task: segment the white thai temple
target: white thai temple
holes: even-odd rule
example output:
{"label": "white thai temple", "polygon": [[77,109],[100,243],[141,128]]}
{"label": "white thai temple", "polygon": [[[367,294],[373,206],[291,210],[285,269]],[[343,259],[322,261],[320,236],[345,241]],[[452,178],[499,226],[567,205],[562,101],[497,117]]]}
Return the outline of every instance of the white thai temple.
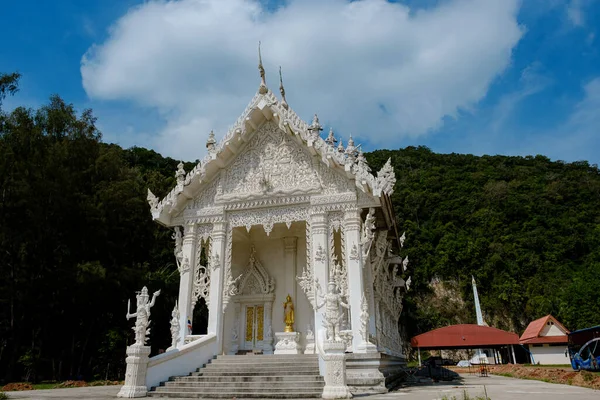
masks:
{"label": "white thai temple", "polygon": [[[357,376],[384,376],[383,368],[404,363],[403,345],[398,327],[403,295],[408,285],[402,277],[408,260],[399,257],[405,236],[399,236],[390,199],[396,180],[390,160],[374,176],[360,150],[350,137],[346,147],[338,143],[332,130],[326,138],[321,137],[322,128],[316,115],[309,125],[288,106],[282,83],[280,99],[267,86],[260,62],[261,82],[257,92],[233,126],[218,142],[212,131],[206,144],[207,154],[191,171],[184,171],[181,163],[176,173],[177,185],[161,200],[149,191],[148,197],[154,221],[174,230],[175,252],[180,278],[179,295],[172,323],[173,346],[165,352],[149,359],[146,381],[148,389],[173,376],[188,374],[218,355],[280,355],[313,354],[319,359],[319,373],[325,377],[327,366],[319,355],[327,338],[325,297],[331,280],[335,283],[340,301],[340,320],[332,339],[343,342],[348,371],[352,359],[370,361],[370,367],[357,365]],[[207,335],[192,335],[189,329],[194,310],[203,300],[208,308]],[[288,296],[293,306],[293,316],[290,312]]]}

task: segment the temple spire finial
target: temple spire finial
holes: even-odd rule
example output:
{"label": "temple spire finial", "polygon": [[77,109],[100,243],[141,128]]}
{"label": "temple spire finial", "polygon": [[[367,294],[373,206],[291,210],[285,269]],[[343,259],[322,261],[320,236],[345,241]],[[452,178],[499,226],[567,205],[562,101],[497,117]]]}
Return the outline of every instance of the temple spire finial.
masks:
{"label": "temple spire finial", "polygon": [[282,102],[281,103],[283,107],[287,110],[288,108],[289,107],[285,97],[285,91],[282,80],[282,75],[281,66],[279,66],[280,87],[280,89],[279,87],[282,98]]}
{"label": "temple spire finial", "polygon": [[339,153],[344,153],[344,148],[342,139],[340,137],[339,142],[337,149]]}
{"label": "temple spire finial", "polygon": [[328,136],[325,140],[326,143],[332,147],[335,147],[337,142],[337,140],[334,135],[334,132],[332,127],[330,127],[329,135]]}
{"label": "temple spire finial", "polygon": [[308,129],[311,133],[313,137],[313,139],[316,139],[320,134],[320,133],[323,129],[319,121],[317,114],[314,114],[313,120],[312,124],[308,127]]}
{"label": "temple spire finial", "polygon": [[258,67],[261,79],[261,82],[259,88],[259,93],[263,94],[267,93],[268,89],[266,85],[265,75],[265,71],[263,65],[262,66],[261,47],[261,43],[259,40],[258,50],[259,62]]}
{"label": "temple spire finial", "polygon": [[210,153],[214,152],[217,144],[213,130],[211,130],[208,137],[206,144],[206,147],[209,152]]}

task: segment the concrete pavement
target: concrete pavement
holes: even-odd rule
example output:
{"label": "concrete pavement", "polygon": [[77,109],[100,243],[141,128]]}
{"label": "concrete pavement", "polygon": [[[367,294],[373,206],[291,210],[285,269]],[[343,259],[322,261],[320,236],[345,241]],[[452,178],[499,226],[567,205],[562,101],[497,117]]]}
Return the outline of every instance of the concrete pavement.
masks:
{"label": "concrete pavement", "polygon": [[492,400],[512,400],[516,399],[535,400],[595,400],[600,399],[600,391],[574,386],[554,384],[533,380],[526,380],[496,376],[482,378],[472,375],[461,375],[462,382],[441,383],[409,387],[390,393],[369,397],[369,400],[390,400],[394,399],[427,400],[438,400],[446,396],[450,399],[455,395],[458,400],[462,400],[464,390],[472,397],[484,396],[484,385],[488,396]]}
{"label": "concrete pavement", "polygon": [[[367,400],[392,400],[396,399],[425,400],[440,400],[444,395],[450,398],[455,395],[458,400],[462,400],[462,395],[465,389],[471,397],[483,395],[485,386],[488,396],[493,400],[512,400],[516,399],[535,400],[600,400],[600,391],[573,386],[553,384],[532,380],[525,380],[495,376],[483,378],[463,374],[461,382],[441,383],[408,387],[386,394],[363,397]],[[22,399],[39,400],[52,399],[79,400],[83,399],[90,400],[106,400],[115,398],[121,386],[108,386],[104,387],[93,387],[12,392],[8,393],[10,399]]]}

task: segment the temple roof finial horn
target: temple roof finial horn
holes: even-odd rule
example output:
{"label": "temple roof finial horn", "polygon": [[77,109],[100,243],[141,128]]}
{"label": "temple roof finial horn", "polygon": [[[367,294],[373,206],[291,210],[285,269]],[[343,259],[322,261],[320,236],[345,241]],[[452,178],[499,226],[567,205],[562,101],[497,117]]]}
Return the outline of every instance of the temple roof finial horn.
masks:
{"label": "temple roof finial horn", "polygon": [[289,107],[285,97],[285,91],[282,80],[282,75],[281,66],[279,67],[280,87],[280,92],[282,97],[282,101],[281,103],[283,107],[287,110],[288,108]]}
{"label": "temple roof finial horn", "polygon": [[267,93],[268,89],[266,85],[265,76],[265,72],[264,68],[262,64],[261,49],[260,50],[261,42],[259,41],[258,49],[259,63],[258,67],[261,79],[261,81],[259,89],[259,93],[263,94]]}
{"label": "temple roof finial horn", "polygon": [[337,140],[334,135],[334,132],[332,127],[330,127],[329,135],[328,136],[325,140],[326,143],[332,147],[335,147]]}

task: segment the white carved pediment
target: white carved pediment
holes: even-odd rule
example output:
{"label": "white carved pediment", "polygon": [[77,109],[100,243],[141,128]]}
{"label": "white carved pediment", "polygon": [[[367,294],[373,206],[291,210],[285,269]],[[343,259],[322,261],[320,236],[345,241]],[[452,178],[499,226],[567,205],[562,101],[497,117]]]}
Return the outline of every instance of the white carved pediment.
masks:
{"label": "white carved pediment", "polygon": [[275,287],[275,281],[268,273],[256,256],[256,252],[253,245],[247,267],[238,279],[238,293],[241,295],[248,295],[269,294],[274,293]]}
{"label": "white carved pediment", "polygon": [[322,194],[326,194],[328,195],[349,192],[355,192],[356,188],[354,184],[340,172],[335,171],[331,168],[323,163],[319,163],[319,172],[318,170],[319,179],[322,189]]}
{"label": "white carved pediment", "polygon": [[245,148],[227,168],[224,174],[223,192],[219,200],[242,200],[267,196],[300,194],[320,191],[319,179],[312,166],[311,156],[307,153],[273,122],[268,122],[261,126],[249,141]]}
{"label": "white carved pediment", "polygon": [[[350,194],[355,198],[356,187],[342,170],[336,170],[320,161],[315,163],[313,158],[304,146],[300,144],[290,135],[282,130],[270,120],[262,125],[232,162],[223,169],[213,180],[206,184],[188,202],[181,216],[186,218],[201,217],[207,215],[221,215],[224,211],[222,207],[234,207],[234,209],[261,208],[278,205],[277,200],[285,204],[298,200],[308,203],[311,196]],[[336,198],[333,202],[337,203],[340,199]]]}
{"label": "white carved pediment", "polygon": [[187,209],[196,209],[196,210],[214,206],[217,193],[221,180],[221,176],[217,176],[216,178],[207,185],[194,197],[193,201],[188,202]]}
{"label": "white carved pediment", "polygon": [[223,175],[223,187],[222,194],[217,194],[217,201],[236,201],[267,197],[325,193],[329,194],[348,191],[351,186],[347,178],[321,163],[314,165],[312,157],[306,149],[295,141],[291,136],[280,129],[275,123],[270,121],[262,125],[249,141],[247,145],[237,157],[226,169]]}

